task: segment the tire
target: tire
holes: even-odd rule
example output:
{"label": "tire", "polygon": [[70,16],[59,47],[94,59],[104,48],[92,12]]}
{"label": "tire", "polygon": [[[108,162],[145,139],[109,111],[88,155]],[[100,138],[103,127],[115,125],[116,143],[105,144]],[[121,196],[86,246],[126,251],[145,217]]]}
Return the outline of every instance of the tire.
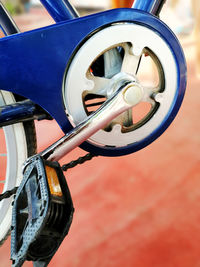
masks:
{"label": "tire", "polygon": [[[20,184],[22,177],[21,167],[25,160],[36,152],[36,136],[34,122],[30,121],[31,122],[19,123],[1,128],[0,129],[0,140],[1,144],[0,151],[0,193],[11,189],[16,186]],[[0,245],[2,245],[6,239],[9,234],[11,225],[12,209],[12,205],[13,197],[9,198],[0,202]],[[5,104],[3,105],[9,104],[17,102],[12,93],[4,91],[0,91],[0,105]]]}

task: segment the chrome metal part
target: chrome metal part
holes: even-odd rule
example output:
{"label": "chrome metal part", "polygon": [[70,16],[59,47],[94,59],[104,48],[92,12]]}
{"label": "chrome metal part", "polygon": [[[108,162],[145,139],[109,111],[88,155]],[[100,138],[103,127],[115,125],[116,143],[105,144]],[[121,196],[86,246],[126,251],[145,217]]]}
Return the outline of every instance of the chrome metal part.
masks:
{"label": "chrome metal part", "polygon": [[118,86],[117,90],[114,93],[97,111],[93,113],[81,123],[77,126],[68,134],[63,137],[44,151],[39,154],[47,160],[53,161],[57,161],[69,152],[78,146],[85,141],[98,130],[106,126],[111,121],[119,115],[129,109],[136,105],[142,101],[144,95],[143,90],[140,85],[135,82],[130,82],[126,80],[121,84],[117,82],[113,83],[113,87],[110,88],[113,89]]}

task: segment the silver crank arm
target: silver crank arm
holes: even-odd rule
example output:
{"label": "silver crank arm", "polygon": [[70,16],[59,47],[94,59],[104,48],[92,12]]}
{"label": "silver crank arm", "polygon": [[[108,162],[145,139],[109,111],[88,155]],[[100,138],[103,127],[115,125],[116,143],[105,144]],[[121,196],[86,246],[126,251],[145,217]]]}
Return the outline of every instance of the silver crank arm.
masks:
{"label": "silver crank arm", "polygon": [[48,160],[53,161],[57,161],[59,160],[68,153],[81,144],[99,130],[103,128],[115,118],[122,113],[136,105],[142,100],[143,96],[143,90],[141,86],[134,82],[121,86],[109,99],[107,99],[97,111],[93,113],[85,120],[56,142],[40,153],[41,156]]}

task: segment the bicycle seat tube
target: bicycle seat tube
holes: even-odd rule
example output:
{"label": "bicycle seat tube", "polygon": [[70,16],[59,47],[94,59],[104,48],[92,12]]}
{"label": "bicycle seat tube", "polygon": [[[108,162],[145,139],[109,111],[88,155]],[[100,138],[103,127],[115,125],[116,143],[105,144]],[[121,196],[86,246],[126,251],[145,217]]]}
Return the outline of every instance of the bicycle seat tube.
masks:
{"label": "bicycle seat tube", "polygon": [[76,10],[70,3],[68,0],[40,0],[40,1],[47,10],[52,17],[55,21],[56,22],[67,21],[65,20],[73,19],[79,17],[79,16]]}
{"label": "bicycle seat tube", "polygon": [[[70,3],[68,0],[40,0],[54,20],[57,22],[63,21],[76,18],[79,17],[79,16],[76,10]],[[133,8],[137,9],[142,10],[155,15],[158,16],[162,8],[162,7],[166,0],[135,0],[132,7]]]}
{"label": "bicycle seat tube", "polygon": [[161,10],[163,5],[166,1],[167,0],[135,0],[132,6],[132,8],[133,8],[145,11],[154,15],[158,16]]}

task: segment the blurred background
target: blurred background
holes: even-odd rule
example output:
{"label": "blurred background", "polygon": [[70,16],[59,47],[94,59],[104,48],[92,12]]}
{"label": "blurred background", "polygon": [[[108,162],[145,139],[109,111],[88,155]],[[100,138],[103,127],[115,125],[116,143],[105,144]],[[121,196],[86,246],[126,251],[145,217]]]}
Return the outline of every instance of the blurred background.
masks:
{"label": "blurred background", "polygon": [[[200,27],[198,19],[199,1],[181,0],[167,1],[160,16],[175,32],[183,47],[188,65],[188,82],[186,95],[178,116],[169,128],[161,137],[148,147],[134,154],[120,158],[106,158],[98,157],[89,162],[68,171],[66,176],[71,192],[75,208],[75,214],[71,229],[49,266],[70,267],[122,267],[200,267],[200,142],[200,86],[199,71],[200,67],[199,50],[199,37]],[[22,32],[55,23],[37,0],[3,0]],[[72,0],[79,13],[83,15],[121,6],[130,5],[132,1],[86,0]],[[62,134],[55,122],[45,122],[36,122],[38,138],[38,150],[42,149]],[[10,238],[0,249],[0,267],[11,266],[10,258]],[[72,160],[85,153],[78,148],[62,160],[61,164]],[[32,266],[29,262],[23,266]]]}

